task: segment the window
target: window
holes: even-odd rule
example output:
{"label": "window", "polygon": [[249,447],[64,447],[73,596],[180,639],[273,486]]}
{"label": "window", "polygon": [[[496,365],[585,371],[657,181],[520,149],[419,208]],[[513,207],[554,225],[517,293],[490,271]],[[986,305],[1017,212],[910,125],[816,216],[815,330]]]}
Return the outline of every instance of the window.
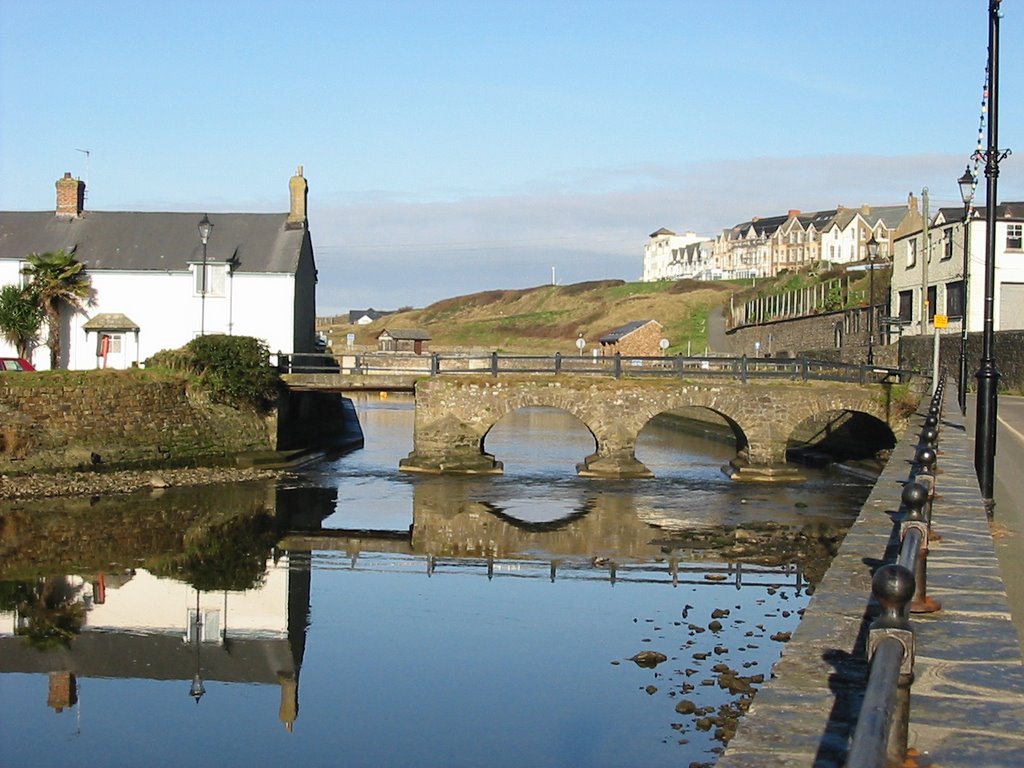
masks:
{"label": "window", "polygon": [[[201,642],[221,642],[222,637],[220,629],[220,610],[213,610],[201,609],[198,615],[201,620],[199,638]],[[195,609],[188,609],[187,626],[185,637],[185,641],[190,643],[195,642],[197,633],[197,614]]]}
{"label": "window", "polygon": [[908,322],[912,320],[913,314],[913,290],[907,290],[905,291],[900,291],[898,296],[899,302],[899,319]]}
{"label": "window", "polygon": [[[206,271],[205,293],[207,297],[224,297],[225,289],[227,270],[227,265],[223,263],[207,263]],[[194,295],[202,296],[204,292],[203,269],[202,264],[193,264],[195,281],[194,288]]]}
{"label": "window", "polygon": [[918,245],[916,238],[907,241],[907,268],[914,267],[916,264]]}
{"label": "window", "polygon": [[943,259],[950,259],[953,255],[953,228],[946,228],[943,233]]}
{"label": "window", "polygon": [[962,317],[964,312],[964,284],[962,280],[947,283],[945,287],[946,295],[946,314],[951,317]]}
{"label": "window", "polygon": [[1019,224],[1008,224],[1007,229],[1006,250],[1022,250],[1022,235],[1024,235],[1024,225]]}
{"label": "window", "polygon": [[928,320],[931,321],[934,317],[936,313],[937,293],[937,286],[929,286],[927,290]]}

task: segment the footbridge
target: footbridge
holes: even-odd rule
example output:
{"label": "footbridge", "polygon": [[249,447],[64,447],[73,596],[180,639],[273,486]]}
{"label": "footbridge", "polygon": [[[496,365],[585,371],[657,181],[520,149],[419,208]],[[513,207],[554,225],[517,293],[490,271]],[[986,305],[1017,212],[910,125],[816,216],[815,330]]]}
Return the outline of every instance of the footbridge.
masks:
{"label": "footbridge", "polygon": [[460,376],[435,375],[417,382],[414,448],[399,468],[411,472],[467,474],[502,472],[502,462],[484,449],[488,432],[508,413],[521,408],[545,406],[563,410],[577,417],[594,438],[594,451],[576,466],[580,476],[615,478],[651,477],[653,473],[634,455],[639,433],[654,416],[685,407],[703,407],[717,414],[729,425],[736,439],[737,455],[731,465],[736,479],[767,480],[791,478],[796,470],[786,465],[786,450],[797,428],[808,423],[823,423],[847,413],[867,414],[899,435],[905,428],[909,414],[894,391],[898,371],[822,363],[818,369],[796,362],[775,362],[773,367],[736,370],[678,369],[672,359],[658,358],[663,367],[645,369],[643,375],[631,366],[618,369],[619,375],[590,375],[584,371],[502,371],[500,375],[466,371]]}

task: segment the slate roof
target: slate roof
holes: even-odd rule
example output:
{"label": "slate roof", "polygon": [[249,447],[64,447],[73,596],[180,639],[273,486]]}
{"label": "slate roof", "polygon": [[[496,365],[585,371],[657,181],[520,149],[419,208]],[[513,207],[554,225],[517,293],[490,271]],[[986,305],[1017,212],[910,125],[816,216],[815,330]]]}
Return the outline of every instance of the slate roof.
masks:
{"label": "slate roof", "polygon": [[428,341],[432,338],[426,331],[414,329],[389,329],[385,328],[378,334],[377,338],[387,335],[396,340]]}
{"label": "slate roof", "polygon": [[605,344],[610,344],[615,343],[631,333],[648,324],[656,321],[648,319],[642,320],[632,321],[600,337],[599,342]]}
{"label": "slate roof", "polygon": [[371,307],[365,310],[350,310],[348,314],[349,320],[350,323],[354,323],[363,317],[368,317],[372,320],[376,320],[387,315],[393,314],[393,311],[382,311],[376,310]]}
{"label": "slate roof", "polygon": [[[64,218],[56,216],[53,211],[35,212],[0,212],[0,258],[23,259],[30,253],[76,248],[76,257],[89,271],[112,270],[145,271],[187,271],[190,263],[202,262],[202,248],[197,229],[202,213],[116,212],[88,211],[80,217]],[[286,213],[216,213],[208,215],[214,226],[208,242],[207,257],[209,262],[237,261],[236,271],[244,273],[295,273],[307,232],[305,228],[286,229]]]}
{"label": "slate roof", "polygon": [[125,315],[121,313],[100,313],[88,320],[82,327],[84,331],[139,332],[140,326]]}

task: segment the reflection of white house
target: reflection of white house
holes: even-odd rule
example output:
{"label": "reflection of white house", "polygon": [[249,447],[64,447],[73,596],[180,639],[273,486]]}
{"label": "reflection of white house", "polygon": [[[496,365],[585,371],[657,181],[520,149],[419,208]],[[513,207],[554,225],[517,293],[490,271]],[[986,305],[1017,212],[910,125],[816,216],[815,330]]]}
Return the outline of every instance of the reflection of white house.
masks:
{"label": "reflection of white house", "polygon": [[[122,574],[64,577],[65,591],[85,609],[85,623],[68,648],[48,655],[25,645],[16,632],[27,620],[11,612],[0,611],[0,673],[51,673],[62,673],[81,678],[95,677],[188,680],[198,676],[207,681],[246,682],[281,686],[280,718],[289,729],[297,716],[298,676],[304,650],[309,594],[309,570],[291,568],[287,556],[276,561],[268,561],[261,586],[242,592],[232,591],[200,592],[185,583],[155,576],[141,569]],[[197,624],[201,629],[199,645],[195,641]]]}
{"label": "reflection of white house", "polygon": [[[946,315],[949,321],[944,333],[959,333],[964,312],[964,208],[942,208],[932,220],[926,234],[921,227],[895,240],[890,302],[895,315],[905,322],[904,333],[931,333],[935,314]],[[1024,330],[1024,202],[1009,202],[997,206],[995,234],[995,283],[993,297],[993,330]],[[984,285],[986,222],[981,212],[975,211],[969,225],[969,264],[967,286],[967,314],[968,332],[981,332],[984,318]]]}
{"label": "reflection of white house", "polygon": [[[307,184],[300,167],[289,183],[291,205],[288,214],[236,213],[209,214],[213,226],[205,251],[197,228],[203,213],[108,212],[84,210],[84,183],[68,174],[57,182],[57,211],[0,213],[0,285],[22,283],[21,270],[28,254],[72,248],[91,279],[94,301],[80,314],[67,313],[63,320],[67,347],[60,365],[75,369],[102,367],[124,368],[140,362],[159,350],[179,347],[201,333],[245,335],[263,339],[272,351],[314,352],[316,270],[306,213]],[[40,345],[32,357],[37,367],[48,367],[49,352]],[[12,354],[1,341],[0,354]]]}

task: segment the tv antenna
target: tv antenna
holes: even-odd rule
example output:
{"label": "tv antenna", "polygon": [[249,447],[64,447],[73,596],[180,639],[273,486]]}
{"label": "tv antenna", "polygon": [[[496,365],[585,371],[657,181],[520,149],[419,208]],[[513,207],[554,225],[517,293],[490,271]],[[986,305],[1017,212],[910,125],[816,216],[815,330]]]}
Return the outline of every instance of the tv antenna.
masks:
{"label": "tv antenna", "polygon": [[88,199],[89,189],[90,161],[91,155],[91,151],[87,149],[79,149],[74,150],[83,153],[86,157],[85,191],[85,198]]}

